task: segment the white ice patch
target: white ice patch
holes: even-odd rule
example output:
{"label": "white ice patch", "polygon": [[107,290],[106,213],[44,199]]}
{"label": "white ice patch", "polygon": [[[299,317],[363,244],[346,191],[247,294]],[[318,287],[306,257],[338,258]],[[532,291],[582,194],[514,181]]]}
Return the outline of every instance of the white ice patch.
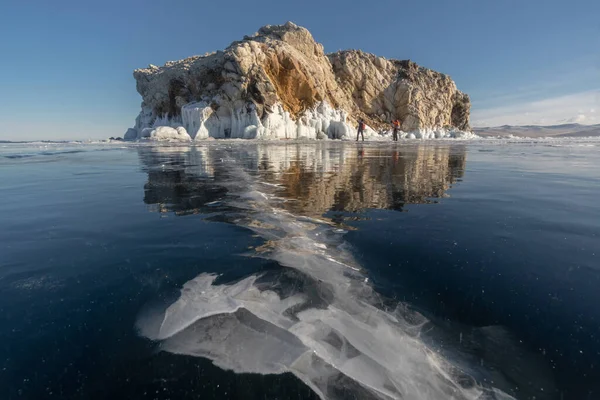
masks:
{"label": "white ice patch", "polygon": [[209,137],[218,138],[238,138],[251,139],[256,137],[256,127],[260,122],[255,109],[254,105],[251,104],[235,109],[222,106],[214,109],[204,102],[192,103],[183,106],[181,112],[183,124],[193,139],[204,139]]}
{"label": "white ice patch", "polygon": [[[181,109],[181,116],[173,118],[165,116],[153,116],[151,109],[144,105],[136,120],[135,128],[130,128],[125,135],[125,140],[134,140],[150,137],[150,131],[144,131],[148,128],[168,127],[175,128],[183,126],[191,138],[195,140],[210,138],[270,139],[338,139],[353,140],[357,138],[357,129],[348,120],[348,115],[345,111],[333,108],[326,102],[321,102],[311,109],[307,110],[296,120],[280,104],[276,104],[261,120],[258,116],[255,105],[251,103],[243,104],[238,102],[235,107],[225,106],[212,106],[207,101],[185,104]],[[399,138],[404,139],[480,139],[476,134],[455,129],[437,128],[435,129],[422,129],[411,132],[400,131]],[[364,138],[370,140],[390,140],[392,136],[391,130],[381,133],[367,126],[364,132]],[[167,135],[164,140],[174,139]]]}
{"label": "white ice patch", "polygon": [[142,138],[146,138],[154,140],[165,141],[190,141],[191,139],[185,128],[181,127],[181,126],[174,128],[166,126],[159,126],[155,128],[146,128],[142,130],[141,135]]}
{"label": "white ice patch", "polygon": [[477,139],[480,137],[475,134],[471,132],[461,131],[457,129],[451,128],[450,129],[444,128],[438,128],[434,129],[422,129],[411,133],[418,139]]}
{"label": "white ice patch", "polygon": [[281,105],[276,105],[271,113],[268,113],[262,122],[257,125],[257,137],[264,139],[294,139],[298,138],[298,134],[299,126],[296,121],[294,121],[289,113],[285,111]]}
{"label": "white ice patch", "polygon": [[[306,111],[296,120],[279,104],[275,105],[269,113],[261,120],[258,116],[255,106],[251,103],[238,105],[234,107],[222,106],[212,106],[206,102],[198,102],[184,105],[181,110],[181,117],[171,118],[164,116],[153,117],[151,110],[144,106],[137,119],[135,128],[128,130],[126,136],[128,140],[140,139],[149,136],[149,131],[144,133],[145,129],[165,126],[173,128],[183,126],[189,134],[192,139],[221,138],[266,139],[320,139],[329,138],[334,139],[353,138],[357,130],[349,124],[347,120],[348,116],[346,112],[332,108],[328,103],[322,102],[313,108]],[[375,131],[368,129],[364,132],[366,138],[377,136]]]}
{"label": "white ice patch", "polygon": [[325,221],[301,217],[271,205],[272,194],[258,190],[269,186],[255,184],[244,171],[239,170],[230,193],[236,194],[235,206],[249,211],[247,219],[240,218],[235,222],[268,240],[269,252],[256,254],[275,261],[284,267],[283,274],[291,275],[294,283],[284,290],[285,284],[268,275],[253,275],[232,284],[215,284],[216,274],[202,274],[185,284],[178,300],[165,310],[146,315],[137,322],[140,333],[150,339],[162,342],[162,349],[173,353],[205,357],[221,368],[241,373],[275,374],[291,372],[309,386],[322,398],[346,398],[350,390],[357,399],[477,399],[489,390],[472,382],[461,387],[465,374],[419,339],[421,329],[428,321],[421,315],[403,308],[388,312],[377,306],[378,298],[349,251],[339,230]]}
{"label": "white ice patch", "polygon": [[138,138],[140,138],[139,134],[141,133],[143,129],[147,128],[152,126],[155,119],[151,108],[142,103],[142,108],[139,114],[136,119],[134,128],[137,133],[138,131]]}
{"label": "white ice patch", "polygon": [[[420,139],[424,140],[443,139],[457,139],[470,140],[481,139],[481,137],[469,131],[463,131],[452,128],[449,129],[445,128],[435,128],[431,129],[421,129],[409,132],[399,131],[398,136],[399,139]],[[393,136],[391,129],[384,132],[379,138],[383,140],[391,140]]]}

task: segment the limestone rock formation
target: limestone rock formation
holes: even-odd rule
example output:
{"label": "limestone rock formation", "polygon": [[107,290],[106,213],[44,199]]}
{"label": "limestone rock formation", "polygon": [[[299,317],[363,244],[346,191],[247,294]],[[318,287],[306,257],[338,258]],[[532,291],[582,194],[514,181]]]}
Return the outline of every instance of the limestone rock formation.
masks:
{"label": "limestone rock formation", "polygon": [[402,130],[409,131],[431,128],[454,127],[463,130],[469,130],[469,119],[470,101],[468,96],[457,90],[455,83],[449,76],[421,67],[409,60],[402,61],[390,60],[360,51],[350,50],[328,55],[340,86],[347,96],[351,97],[357,113],[363,113],[374,125],[387,124],[398,117],[402,123]]}
{"label": "limestone rock formation", "polygon": [[144,129],[166,126],[178,129],[180,135],[166,135],[172,139],[177,137],[186,138],[183,128],[192,139],[212,137],[219,138],[340,138],[354,135],[357,120],[363,117],[371,128],[367,130],[367,136],[376,135],[375,129],[387,128],[392,119],[400,118],[405,132],[453,127],[462,130],[469,130],[469,97],[456,89],[455,83],[447,76],[418,66],[410,61],[389,60],[359,51],[349,51],[326,55],[321,44],[316,43],[308,30],[289,22],[284,25],[266,26],[253,35],[233,43],[223,51],[166,63],[163,67],[152,66],[134,71],[138,91],[143,98],[142,110],[137,118],[135,127],[127,132],[126,139],[141,138]]}

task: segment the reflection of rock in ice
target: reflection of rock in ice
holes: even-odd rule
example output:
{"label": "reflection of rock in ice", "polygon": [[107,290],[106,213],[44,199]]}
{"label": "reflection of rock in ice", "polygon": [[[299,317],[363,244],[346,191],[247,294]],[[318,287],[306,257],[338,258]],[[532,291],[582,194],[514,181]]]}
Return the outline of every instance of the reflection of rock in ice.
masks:
{"label": "reflection of rock in ice", "polygon": [[142,147],[138,149],[143,163],[149,170],[178,170],[182,169],[186,173],[198,177],[210,177],[214,175],[213,161],[210,157],[209,148],[200,146],[190,147],[150,146],[152,147]]}
{"label": "reflection of rock in ice", "polygon": [[259,145],[258,152],[267,161],[262,164],[265,171],[265,178],[282,184],[285,188],[283,196],[297,200],[295,211],[313,214],[321,214],[329,210],[354,211],[366,208],[385,208],[400,209],[406,204],[431,202],[431,198],[443,197],[452,184],[464,173],[466,156],[464,147],[438,146],[419,146],[394,149],[375,147],[361,149],[354,146],[265,146],[264,151]]}
{"label": "reflection of rock in ice", "polygon": [[[393,310],[386,310],[379,306],[380,301],[349,251],[341,233],[325,221],[299,216],[271,205],[272,192],[267,189],[258,192],[256,183],[240,168],[229,167],[234,185],[229,185],[237,210],[248,210],[247,218],[239,217],[235,222],[270,241],[269,250],[256,255],[276,261],[286,269],[243,279],[236,283],[215,284],[216,275],[203,274],[185,284],[179,299],[163,312],[147,315],[138,322],[139,332],[151,339],[161,341],[163,349],[174,353],[206,357],[222,368],[235,371],[267,374],[291,372],[308,385],[323,398],[348,398],[347,391],[360,398],[401,399],[446,399],[511,398],[496,390],[478,383],[420,339],[423,327],[429,323],[424,317],[403,307]],[[476,365],[471,369],[486,377],[485,372]]]}
{"label": "reflection of rock in ice", "polygon": [[140,157],[147,170],[148,180],[144,187],[144,203],[157,205],[160,212],[173,211],[184,214],[198,212],[205,208],[208,203],[218,200],[226,194],[225,188],[212,182],[214,175],[213,160],[209,159],[208,149],[200,147],[151,147],[139,149]]}
{"label": "reflection of rock in ice", "polygon": [[[365,147],[342,143],[318,143],[310,144],[238,143],[231,145],[220,144],[188,147],[160,147],[140,148],[140,155],[149,172],[147,190],[154,192],[154,196],[147,196],[147,203],[175,204],[177,197],[159,188],[177,186],[184,197],[196,195],[200,198],[227,180],[232,161],[250,171],[258,171],[264,182],[279,186],[278,195],[282,198],[294,201],[285,205],[286,209],[305,214],[320,215],[330,210],[355,211],[366,208],[379,208],[400,209],[406,204],[431,202],[433,198],[443,197],[452,184],[463,175],[465,164],[465,149],[460,146],[410,146],[391,149],[387,147]],[[182,203],[172,208],[179,210],[187,205]]]}

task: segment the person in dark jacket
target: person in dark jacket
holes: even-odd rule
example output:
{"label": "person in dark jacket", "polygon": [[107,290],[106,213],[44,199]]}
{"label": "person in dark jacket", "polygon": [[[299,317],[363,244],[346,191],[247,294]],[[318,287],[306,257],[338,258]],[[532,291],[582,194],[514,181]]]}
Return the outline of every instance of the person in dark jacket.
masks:
{"label": "person in dark jacket", "polygon": [[359,139],[359,136],[362,136],[362,141],[364,141],[364,132],[366,125],[363,119],[359,119],[357,135],[357,137],[356,141],[360,140]]}
{"label": "person in dark jacket", "polygon": [[393,141],[398,141],[398,135],[400,127],[400,123],[398,119],[397,119],[393,121]]}

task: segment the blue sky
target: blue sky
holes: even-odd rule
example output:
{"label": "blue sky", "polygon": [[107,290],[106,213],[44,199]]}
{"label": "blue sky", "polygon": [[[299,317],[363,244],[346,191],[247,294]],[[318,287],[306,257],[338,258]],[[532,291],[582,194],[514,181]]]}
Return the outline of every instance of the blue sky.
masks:
{"label": "blue sky", "polygon": [[409,59],[452,76],[460,89],[470,94],[473,102],[472,122],[476,125],[488,125],[567,122],[600,123],[600,0],[513,0],[357,1],[239,1],[127,0],[117,1],[31,0],[4,2],[0,16],[0,122],[0,139],[58,139],[119,137],[133,124],[141,102],[131,73],[134,69],[220,49],[267,24],[279,24],[290,20],[309,29],[328,52],[356,47],[388,58]]}

